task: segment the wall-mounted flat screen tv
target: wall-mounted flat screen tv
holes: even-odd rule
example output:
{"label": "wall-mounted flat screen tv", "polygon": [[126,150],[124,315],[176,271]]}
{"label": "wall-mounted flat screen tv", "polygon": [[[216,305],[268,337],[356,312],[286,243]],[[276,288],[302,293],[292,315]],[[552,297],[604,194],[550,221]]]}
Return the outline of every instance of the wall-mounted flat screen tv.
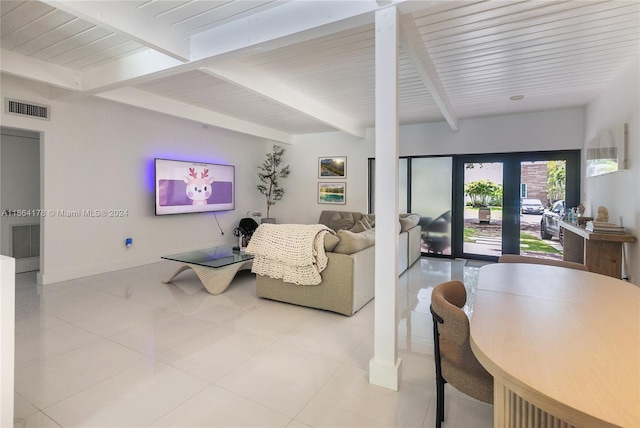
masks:
{"label": "wall-mounted flat screen tv", "polygon": [[155,178],[155,214],[160,215],[231,210],[235,208],[235,167],[231,165],[225,165],[156,158],[154,162]]}

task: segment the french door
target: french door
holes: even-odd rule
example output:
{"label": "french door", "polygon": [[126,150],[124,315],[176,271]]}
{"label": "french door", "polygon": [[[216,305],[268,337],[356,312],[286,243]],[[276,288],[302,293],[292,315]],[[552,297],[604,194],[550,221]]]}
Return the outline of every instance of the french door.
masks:
{"label": "french door", "polygon": [[459,156],[454,157],[454,187],[453,254],[458,257],[488,260],[495,260],[502,254],[524,254],[535,257],[562,258],[562,247],[559,236],[541,236],[540,229],[543,222],[544,210],[559,200],[564,200],[567,208],[579,205],[580,151],[557,151],[553,152],[541,152]]}

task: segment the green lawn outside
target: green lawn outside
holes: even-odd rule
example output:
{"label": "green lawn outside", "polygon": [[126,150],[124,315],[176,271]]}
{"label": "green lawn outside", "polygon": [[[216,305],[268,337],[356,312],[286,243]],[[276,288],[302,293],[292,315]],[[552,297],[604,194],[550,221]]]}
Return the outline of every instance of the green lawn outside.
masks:
{"label": "green lawn outside", "polygon": [[[561,252],[543,241],[539,237],[525,232],[521,232],[520,237],[520,243],[529,246],[527,247],[523,247],[524,250],[534,252],[550,253],[555,254],[560,254]],[[477,229],[465,227],[464,230],[464,242],[474,243],[476,238],[481,235],[481,231]]]}

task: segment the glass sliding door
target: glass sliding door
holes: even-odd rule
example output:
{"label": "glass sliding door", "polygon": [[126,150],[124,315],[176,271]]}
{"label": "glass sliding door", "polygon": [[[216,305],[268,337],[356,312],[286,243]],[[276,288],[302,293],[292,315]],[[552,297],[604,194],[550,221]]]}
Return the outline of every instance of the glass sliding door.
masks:
{"label": "glass sliding door", "polygon": [[419,213],[421,217],[422,252],[430,254],[451,255],[451,219],[453,186],[452,185],[452,157],[431,157],[427,158],[411,158],[411,172],[410,176],[411,188],[410,208],[411,212]]}
{"label": "glass sliding door", "polygon": [[[521,254],[552,258],[562,258],[561,235],[557,226],[565,208],[574,207],[580,203],[580,150],[563,151],[443,156],[424,156],[399,158],[399,179],[398,200],[400,212],[411,212],[420,214],[422,254],[496,261],[501,254]],[[374,201],[375,159],[369,159],[369,210],[373,213]],[[546,209],[540,214],[540,204]]]}

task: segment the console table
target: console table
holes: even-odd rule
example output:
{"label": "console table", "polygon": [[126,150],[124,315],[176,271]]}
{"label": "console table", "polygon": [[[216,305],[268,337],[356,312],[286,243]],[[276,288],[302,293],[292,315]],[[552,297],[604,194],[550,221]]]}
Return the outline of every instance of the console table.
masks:
{"label": "console table", "polygon": [[563,256],[564,260],[584,264],[592,272],[598,273],[620,279],[622,274],[622,247],[623,243],[632,243],[637,240],[634,236],[627,234],[616,234],[598,233],[590,232],[583,228],[571,223],[561,221],[560,226],[563,230]]}
{"label": "console table", "polygon": [[480,269],[470,332],[472,350],[480,362],[494,377],[494,426],[531,428],[556,427],[640,427],[640,322],[640,288],[633,284],[590,272],[545,265],[504,263],[484,266]]}

